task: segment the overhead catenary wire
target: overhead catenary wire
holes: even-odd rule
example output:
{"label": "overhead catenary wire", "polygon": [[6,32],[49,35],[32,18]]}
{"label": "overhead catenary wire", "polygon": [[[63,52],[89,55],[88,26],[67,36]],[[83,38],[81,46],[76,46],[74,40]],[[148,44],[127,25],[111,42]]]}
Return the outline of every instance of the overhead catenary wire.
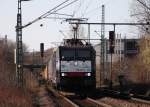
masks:
{"label": "overhead catenary wire", "polygon": [[[67,4],[65,3],[69,2],[71,0],[65,0],[65,1],[56,6],[47,12],[43,14],[37,18],[27,24],[21,27],[24,28],[42,19],[45,18],[50,15],[57,12],[58,11],[72,4],[77,1],[79,0],[75,0]],[[64,6],[62,7],[61,7],[63,4]],[[65,4],[66,4],[66,5],[64,5]]]}
{"label": "overhead catenary wire", "polygon": [[69,16],[72,17],[73,15],[61,13],[51,13],[53,14],[65,16]]}
{"label": "overhead catenary wire", "polygon": [[[82,17],[84,17],[87,10],[91,5],[91,0],[89,0],[89,1],[84,11],[81,16]],[[93,2],[92,1],[92,3],[93,3]]]}
{"label": "overhead catenary wire", "polygon": [[100,7],[97,7],[93,9],[86,12],[86,14],[89,14],[96,10],[99,11],[98,9],[100,9]]}
{"label": "overhead catenary wire", "polygon": [[[56,12],[72,4],[76,2],[77,1],[79,0],[75,0],[73,1],[68,4],[67,4],[60,8],[54,11],[55,12]],[[42,18],[44,18],[48,16],[53,13],[53,12],[49,14],[44,17]]]}
{"label": "overhead catenary wire", "polygon": [[80,2],[76,10],[73,11],[73,18],[75,16],[84,3],[84,0],[80,0]]}
{"label": "overhead catenary wire", "polygon": [[67,17],[44,17],[47,19],[58,19],[62,20],[63,19],[67,19]]}
{"label": "overhead catenary wire", "polygon": [[26,27],[39,20],[43,18],[42,17],[46,15],[47,14],[48,14],[52,11],[56,9],[62,5],[69,1],[70,0],[67,0],[63,2],[53,8],[47,12],[43,14],[34,20],[23,26],[22,28]]}
{"label": "overhead catenary wire", "polygon": [[[83,14],[84,17],[85,15],[87,16],[88,15],[90,14],[90,16],[87,17],[91,17],[92,16],[92,17],[98,14],[95,14],[96,12],[99,12],[99,10],[101,8],[99,5],[99,4],[102,4],[103,5],[103,4],[110,4],[112,2],[112,0],[103,0],[99,2],[99,0],[95,0],[98,1],[96,4],[98,4],[98,7],[93,8],[93,9],[89,10],[87,12],[86,11]],[[91,2],[89,2],[90,4],[88,5],[87,6],[91,5]],[[113,2],[114,2],[114,1]],[[93,2],[92,3],[93,3]],[[88,7],[89,8],[89,7]],[[92,14],[91,14],[92,13]],[[94,14],[94,15],[93,15]]]}

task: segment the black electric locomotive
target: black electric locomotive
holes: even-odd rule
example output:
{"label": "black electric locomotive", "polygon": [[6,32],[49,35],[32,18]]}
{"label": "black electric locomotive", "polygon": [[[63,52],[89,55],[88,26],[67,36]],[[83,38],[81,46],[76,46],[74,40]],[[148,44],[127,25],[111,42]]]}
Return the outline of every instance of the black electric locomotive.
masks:
{"label": "black electric locomotive", "polygon": [[62,89],[74,91],[80,92],[78,91],[90,91],[96,88],[96,68],[95,59],[96,53],[94,49],[90,44],[86,43],[84,44],[81,40],[77,39],[66,39],[63,46],[60,46],[54,51],[52,56],[48,64],[48,68],[49,78],[50,80],[57,88]]}

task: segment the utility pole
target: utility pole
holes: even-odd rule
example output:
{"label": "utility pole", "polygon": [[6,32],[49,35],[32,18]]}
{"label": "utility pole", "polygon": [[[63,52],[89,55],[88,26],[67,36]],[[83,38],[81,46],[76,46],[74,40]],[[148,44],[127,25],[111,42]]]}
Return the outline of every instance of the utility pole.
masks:
{"label": "utility pole", "polygon": [[17,46],[16,53],[16,67],[17,79],[17,83],[18,87],[23,87],[23,54],[22,39],[22,13],[21,4],[21,0],[18,0],[18,8],[17,19],[16,34],[16,41],[17,45],[16,48]]}
{"label": "utility pole", "polygon": [[8,56],[8,50],[7,39],[7,35],[5,35],[4,44],[4,55],[3,55],[5,60],[7,61],[5,62],[4,63],[4,69],[3,67],[5,73],[6,69],[6,65],[8,64],[7,54]]}
{"label": "utility pole", "polygon": [[[105,66],[105,45],[104,41],[105,43],[104,37],[105,39],[105,25],[103,24],[101,24],[101,53],[100,58],[101,56],[100,60],[101,64],[100,71],[100,87],[102,84],[103,79],[104,81]],[[104,23],[105,23],[105,7],[106,6],[102,5],[102,18],[101,22]]]}
{"label": "utility pole", "polygon": [[31,1],[29,0],[18,0],[18,8],[17,19],[16,34],[16,45],[17,43],[16,48],[17,48],[16,51],[16,70],[17,84],[18,87],[23,87],[23,53],[22,38],[22,27],[23,29],[22,24],[22,10],[21,6],[22,8],[21,3],[23,1]]}

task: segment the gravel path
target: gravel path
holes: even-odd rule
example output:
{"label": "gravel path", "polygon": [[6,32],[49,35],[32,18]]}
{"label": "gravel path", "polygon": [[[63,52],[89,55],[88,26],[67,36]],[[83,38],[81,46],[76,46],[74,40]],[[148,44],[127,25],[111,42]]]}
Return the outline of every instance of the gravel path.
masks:
{"label": "gravel path", "polygon": [[39,87],[37,92],[36,95],[36,99],[35,97],[36,101],[36,105],[35,103],[36,106],[34,107],[57,107],[55,103],[51,97],[50,99],[50,95],[49,97],[47,90],[46,91],[45,86],[40,86],[42,87]]}

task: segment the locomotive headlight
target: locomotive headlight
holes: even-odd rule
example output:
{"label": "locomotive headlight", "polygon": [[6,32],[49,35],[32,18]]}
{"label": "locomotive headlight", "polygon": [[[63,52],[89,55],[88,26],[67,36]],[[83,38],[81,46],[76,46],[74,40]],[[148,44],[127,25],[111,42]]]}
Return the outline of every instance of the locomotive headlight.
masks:
{"label": "locomotive headlight", "polygon": [[91,73],[86,73],[86,76],[91,76]]}
{"label": "locomotive headlight", "polygon": [[74,64],[76,67],[78,64],[77,60]]}
{"label": "locomotive headlight", "polygon": [[66,74],[65,73],[61,73],[61,76],[66,76]]}

